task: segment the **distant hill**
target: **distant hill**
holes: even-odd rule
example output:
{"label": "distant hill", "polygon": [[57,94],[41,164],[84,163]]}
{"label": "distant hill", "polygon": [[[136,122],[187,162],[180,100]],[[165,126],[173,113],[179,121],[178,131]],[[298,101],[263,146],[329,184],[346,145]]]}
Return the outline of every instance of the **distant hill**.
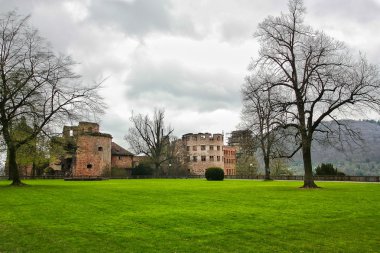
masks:
{"label": "distant hill", "polygon": [[[342,144],[340,141],[333,141],[334,147],[329,144],[322,144],[315,141],[313,142],[312,151],[312,156],[313,166],[315,167],[321,163],[332,163],[339,168],[339,170],[349,175],[380,175],[380,123],[375,121],[366,121],[342,120],[340,122],[345,124],[349,128],[359,133],[358,137],[355,141],[348,137],[348,133],[343,133],[339,138],[344,140]],[[290,163],[290,165],[297,174],[303,174],[303,165],[301,155],[297,154],[295,158]],[[336,129],[338,126],[327,123],[328,127]],[[320,137],[317,133],[316,138]]]}

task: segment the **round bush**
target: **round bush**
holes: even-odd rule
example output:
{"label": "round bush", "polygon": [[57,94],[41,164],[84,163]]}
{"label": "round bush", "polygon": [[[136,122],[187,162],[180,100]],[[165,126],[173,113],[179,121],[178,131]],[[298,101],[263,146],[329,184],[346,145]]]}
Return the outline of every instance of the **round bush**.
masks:
{"label": "round bush", "polygon": [[211,167],[207,169],[206,168],[205,176],[207,180],[217,181],[221,181],[224,180],[224,170],[222,168],[216,167]]}

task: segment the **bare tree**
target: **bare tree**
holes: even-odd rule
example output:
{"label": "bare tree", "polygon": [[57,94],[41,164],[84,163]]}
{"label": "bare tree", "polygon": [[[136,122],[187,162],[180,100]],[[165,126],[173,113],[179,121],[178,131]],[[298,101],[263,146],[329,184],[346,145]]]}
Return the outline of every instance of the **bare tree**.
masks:
{"label": "bare tree", "polygon": [[161,173],[161,165],[165,162],[171,160],[170,151],[172,138],[172,134],[174,130],[170,126],[166,127],[164,120],[164,114],[165,114],[163,109],[155,109],[153,119],[152,119],[147,115],[137,114],[139,115],[133,115],[130,119],[132,123],[132,127],[130,128],[128,133],[125,137],[125,139],[129,144],[135,153],[139,154],[141,153],[146,155],[151,161],[155,167],[156,173]]}
{"label": "bare tree", "polygon": [[[45,40],[39,36],[37,31],[28,24],[29,16],[21,17],[14,12],[10,12],[0,17],[0,125],[0,130],[8,152],[9,171],[14,185],[22,185],[16,163],[16,153],[19,148],[35,138],[40,134],[47,134],[47,130],[53,123],[76,119],[87,112],[102,112],[103,106],[102,100],[97,94],[98,84],[88,87],[81,86],[80,77],[72,71],[74,64],[70,57],[54,54]],[[32,126],[32,131],[21,139],[13,139],[12,127],[21,117],[25,118],[28,125]]]}
{"label": "bare tree", "polygon": [[281,124],[283,128],[294,129],[299,140],[296,151],[300,149],[302,153],[305,174],[303,188],[313,188],[317,187],[313,179],[311,153],[311,144],[313,140],[314,133],[318,131],[327,133],[326,128],[322,129],[323,121],[330,119],[338,123],[339,117],[364,109],[371,110],[379,110],[379,73],[377,67],[368,63],[364,56],[354,57],[343,43],[328,36],[324,32],[314,30],[303,22],[305,10],[302,0],[289,0],[289,12],[278,17],[269,16],[258,26],[258,30],[255,35],[259,40],[261,46],[258,59],[254,60],[251,65],[251,70],[253,76],[265,69],[271,77],[271,81],[265,84],[257,83],[264,90],[277,89],[282,95],[276,98],[271,98],[276,111],[282,112],[283,116]]}
{"label": "bare tree", "polygon": [[242,89],[243,101],[242,119],[244,126],[251,130],[255,137],[255,140],[261,152],[264,162],[265,180],[270,180],[270,160],[280,153],[279,150],[282,147],[281,142],[284,138],[284,134],[279,127],[279,120],[281,116],[281,113],[275,110],[275,106],[273,103],[273,97],[277,95],[274,90],[266,89],[267,90],[260,89],[265,83],[270,82],[270,76],[266,76],[258,73],[254,76],[246,77],[246,82]]}

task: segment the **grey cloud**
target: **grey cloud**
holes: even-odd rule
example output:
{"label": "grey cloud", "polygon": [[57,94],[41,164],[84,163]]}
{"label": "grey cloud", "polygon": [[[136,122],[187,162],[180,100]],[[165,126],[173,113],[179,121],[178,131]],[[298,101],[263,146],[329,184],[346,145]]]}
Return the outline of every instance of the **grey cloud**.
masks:
{"label": "grey cloud", "polygon": [[118,115],[116,115],[111,112],[104,116],[100,123],[101,127],[100,131],[102,132],[111,134],[113,137],[113,141],[126,148],[129,147],[124,139],[125,134],[128,132],[129,125],[130,123],[128,118],[129,111],[126,111],[126,114],[124,118],[122,118]]}
{"label": "grey cloud", "polygon": [[33,1],[16,0],[12,1],[6,0],[0,0],[1,12],[2,13],[15,10],[21,14],[24,15],[29,15],[32,10],[34,5]]}
{"label": "grey cloud", "polygon": [[247,24],[246,22],[242,21],[235,20],[231,20],[231,21],[225,23],[221,25],[221,33],[222,39],[227,41],[234,42],[241,42],[247,40],[252,39],[252,35],[255,28],[250,25],[252,24]]}
{"label": "grey cloud", "polygon": [[336,22],[338,16],[341,21],[341,24],[344,25],[348,21],[352,21],[360,23],[364,23],[379,22],[380,4],[375,1],[371,0],[364,0],[360,1],[354,0],[340,0],[328,1],[330,0],[315,1],[307,0],[306,4],[309,13],[313,13],[315,15],[320,18],[327,16],[331,16]]}
{"label": "grey cloud", "polygon": [[223,108],[237,108],[240,104],[240,88],[239,79],[227,72],[218,70],[210,72],[190,70],[175,62],[167,62],[160,65],[145,62],[136,64],[131,70],[129,77],[127,81],[128,89],[127,96],[129,100],[134,100],[149,103],[160,103],[170,107],[182,109],[194,109],[202,111],[210,111]]}
{"label": "grey cloud", "polygon": [[195,35],[195,31],[192,23],[187,19],[174,16],[172,10],[172,3],[168,0],[136,0],[132,1],[112,0],[107,1],[95,0],[89,6],[89,15],[88,19],[102,25],[114,26],[124,31],[128,35],[138,36],[140,37],[152,32],[174,33],[183,34],[189,33],[190,34]]}

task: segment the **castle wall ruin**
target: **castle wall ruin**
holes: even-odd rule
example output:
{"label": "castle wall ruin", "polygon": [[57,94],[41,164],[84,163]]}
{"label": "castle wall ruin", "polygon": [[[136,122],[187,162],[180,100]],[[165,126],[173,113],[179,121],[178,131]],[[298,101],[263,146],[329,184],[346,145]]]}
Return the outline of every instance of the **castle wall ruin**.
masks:
{"label": "castle wall ruin", "polygon": [[186,150],[188,154],[188,158],[187,159],[189,162],[190,173],[196,175],[204,175],[207,168],[212,167],[219,167],[224,169],[223,145],[224,141],[222,134],[217,134],[203,133],[193,134],[191,133],[183,135],[182,140],[186,146]]}

